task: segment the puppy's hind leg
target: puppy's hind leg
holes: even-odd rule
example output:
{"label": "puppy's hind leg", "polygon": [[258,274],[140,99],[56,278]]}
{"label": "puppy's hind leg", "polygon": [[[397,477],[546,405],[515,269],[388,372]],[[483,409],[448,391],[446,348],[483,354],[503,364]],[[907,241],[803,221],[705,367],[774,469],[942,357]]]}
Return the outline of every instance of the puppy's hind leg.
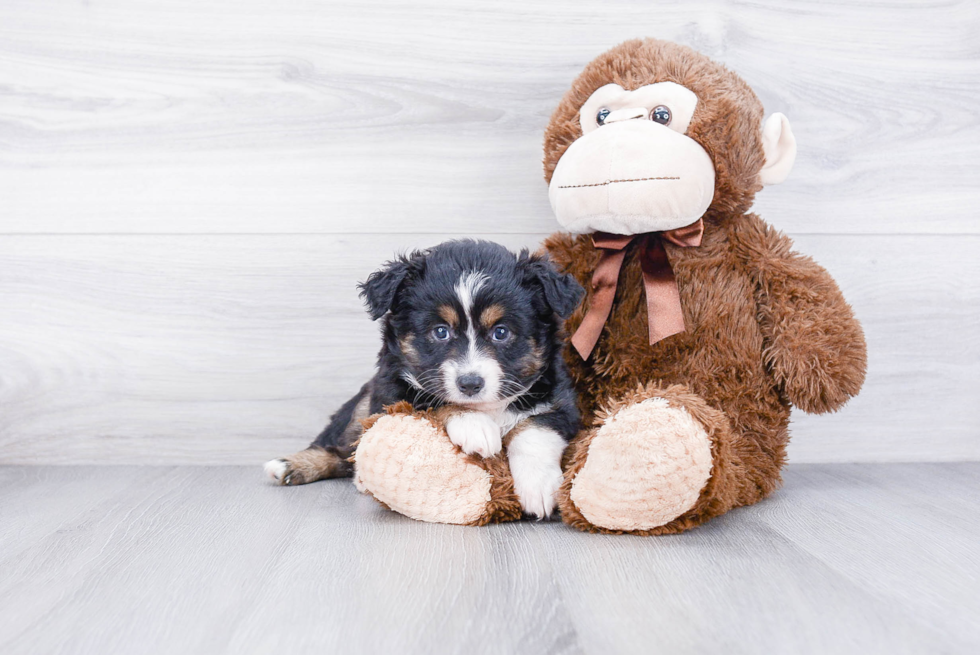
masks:
{"label": "puppy's hind leg", "polygon": [[350,465],[336,453],[334,448],[329,450],[318,446],[311,446],[306,449],[289,456],[268,461],[264,466],[264,471],[276,483],[286,486],[305,484],[327,478],[351,476]]}
{"label": "puppy's hind leg", "polygon": [[351,476],[353,471],[351,463],[347,461],[352,452],[352,447],[363,431],[360,421],[369,415],[372,383],[368,383],[333,415],[328,425],[308,448],[287,457],[271,460],[264,465],[265,472],[275,483],[286,486],[306,484],[323,479]]}

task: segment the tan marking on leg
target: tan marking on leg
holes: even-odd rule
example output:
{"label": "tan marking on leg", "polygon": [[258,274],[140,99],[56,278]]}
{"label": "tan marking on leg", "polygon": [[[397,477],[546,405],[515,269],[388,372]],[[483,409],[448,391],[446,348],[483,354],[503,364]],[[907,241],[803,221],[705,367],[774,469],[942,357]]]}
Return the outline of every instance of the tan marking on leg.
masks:
{"label": "tan marking on leg", "polygon": [[448,305],[443,305],[438,308],[438,315],[449,325],[454,328],[458,327],[459,323],[459,317],[455,309]]}
{"label": "tan marking on leg", "polygon": [[335,454],[319,447],[314,446],[284,458],[287,467],[279,484],[290,486],[304,484],[327,478],[337,477],[347,474],[347,464]]}
{"label": "tan marking on leg", "polygon": [[496,323],[502,319],[505,313],[504,308],[500,305],[494,304],[485,308],[481,314],[480,318],[480,322],[483,327],[488,330],[493,327]]}

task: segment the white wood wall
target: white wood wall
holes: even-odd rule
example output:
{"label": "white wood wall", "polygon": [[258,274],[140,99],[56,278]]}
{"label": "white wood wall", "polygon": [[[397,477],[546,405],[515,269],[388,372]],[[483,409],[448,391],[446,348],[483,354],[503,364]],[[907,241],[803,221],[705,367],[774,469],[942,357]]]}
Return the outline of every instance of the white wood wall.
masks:
{"label": "white wood wall", "polygon": [[0,463],[253,463],[303,447],[338,404],[371,373],[378,335],[356,297],[355,284],[395,252],[457,236],[481,236],[513,246],[533,246],[555,228],[540,168],[542,129],[566,87],[589,59],[626,38],[651,35],[688,44],[731,66],[754,86],[768,109],[789,115],[801,150],[789,181],[761,193],[756,209],[833,272],[865,325],[870,347],[870,374],[862,395],[833,417],[794,416],[793,461],[955,460],[980,458],[980,172],[980,2],[528,2],[388,1],[4,0],[0,5]]}

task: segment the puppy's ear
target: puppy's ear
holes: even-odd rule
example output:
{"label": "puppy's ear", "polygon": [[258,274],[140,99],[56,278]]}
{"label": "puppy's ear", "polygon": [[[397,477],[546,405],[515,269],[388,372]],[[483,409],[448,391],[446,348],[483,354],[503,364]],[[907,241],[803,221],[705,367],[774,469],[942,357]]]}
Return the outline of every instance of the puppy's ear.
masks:
{"label": "puppy's ear", "polygon": [[560,273],[546,255],[528,255],[526,250],[521,253],[520,259],[525,271],[524,279],[526,284],[538,285],[543,289],[544,299],[552,310],[563,319],[568,318],[578,306],[585,294],[584,290],[574,277],[568,274]]}
{"label": "puppy's ear", "polygon": [[397,293],[408,279],[421,273],[424,263],[424,252],[416,251],[409,256],[402,256],[395,260],[389,261],[380,269],[371,274],[366,281],[358,285],[360,297],[365,301],[372,320],[377,320],[386,314],[392,307]]}

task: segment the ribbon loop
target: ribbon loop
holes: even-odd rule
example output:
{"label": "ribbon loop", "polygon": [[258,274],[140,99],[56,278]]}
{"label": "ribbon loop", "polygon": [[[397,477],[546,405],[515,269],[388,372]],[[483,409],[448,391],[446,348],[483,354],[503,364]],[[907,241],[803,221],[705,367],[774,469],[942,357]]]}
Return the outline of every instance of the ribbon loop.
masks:
{"label": "ribbon loop", "polygon": [[680,247],[696,247],[700,245],[703,233],[703,221],[699,218],[695,223],[675,230],[634,235],[617,235],[597,232],[593,238],[594,246],[603,252],[592,279],[593,292],[589,309],[571,340],[572,344],[583,359],[588,359],[597,343],[612,308],[627,244],[640,238],[639,255],[647,304],[650,345],[665,338],[684,331],[685,327],[677,284],[663,242],[665,240]]}

